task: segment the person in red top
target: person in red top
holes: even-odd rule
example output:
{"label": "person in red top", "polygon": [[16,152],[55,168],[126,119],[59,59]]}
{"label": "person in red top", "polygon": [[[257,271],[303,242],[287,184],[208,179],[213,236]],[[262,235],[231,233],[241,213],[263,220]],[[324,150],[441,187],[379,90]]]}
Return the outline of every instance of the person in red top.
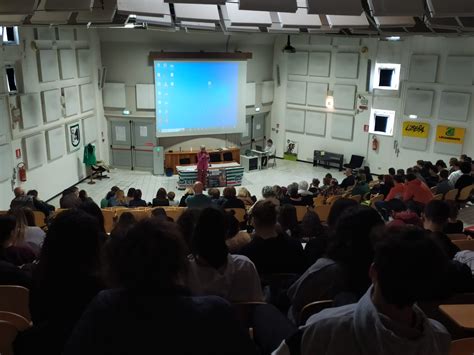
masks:
{"label": "person in red top", "polygon": [[404,177],[400,175],[395,175],[394,180],[394,185],[390,190],[388,194],[385,199],[385,201],[390,201],[394,199],[402,199],[404,195],[405,191]]}
{"label": "person in red top", "polygon": [[408,174],[406,178],[405,191],[403,195],[403,201],[409,201],[411,200],[419,204],[425,205],[431,201],[434,196],[432,192],[427,185],[418,179],[416,177],[414,174]]}
{"label": "person in red top", "polygon": [[198,177],[198,181],[202,183],[204,187],[206,186],[207,176],[209,165],[210,157],[207,151],[205,146],[201,146],[200,152],[197,153],[197,161]]}

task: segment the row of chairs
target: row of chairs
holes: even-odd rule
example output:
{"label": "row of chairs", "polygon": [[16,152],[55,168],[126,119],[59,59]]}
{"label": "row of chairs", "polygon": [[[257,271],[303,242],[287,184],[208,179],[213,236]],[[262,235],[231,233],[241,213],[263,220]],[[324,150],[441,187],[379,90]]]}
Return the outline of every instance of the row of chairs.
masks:
{"label": "row of chairs", "polygon": [[454,189],[449,191],[445,194],[436,194],[436,186],[431,189],[433,193],[435,193],[434,199],[436,200],[457,201],[459,204],[464,205],[470,199],[472,192],[474,189],[474,185],[471,185],[464,188],[459,191],[459,189]]}

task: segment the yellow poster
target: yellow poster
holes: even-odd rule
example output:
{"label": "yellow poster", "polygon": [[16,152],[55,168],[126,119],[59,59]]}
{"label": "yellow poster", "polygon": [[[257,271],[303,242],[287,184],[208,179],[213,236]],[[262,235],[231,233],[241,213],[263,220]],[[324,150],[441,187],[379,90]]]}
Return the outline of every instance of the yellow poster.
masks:
{"label": "yellow poster", "polygon": [[460,144],[464,143],[465,132],[465,128],[446,126],[442,125],[438,125],[437,128],[436,138],[436,142],[445,143]]}
{"label": "yellow poster", "polygon": [[413,137],[417,138],[426,139],[428,138],[430,128],[430,124],[422,122],[412,121],[407,121],[403,122],[403,136],[406,137]]}

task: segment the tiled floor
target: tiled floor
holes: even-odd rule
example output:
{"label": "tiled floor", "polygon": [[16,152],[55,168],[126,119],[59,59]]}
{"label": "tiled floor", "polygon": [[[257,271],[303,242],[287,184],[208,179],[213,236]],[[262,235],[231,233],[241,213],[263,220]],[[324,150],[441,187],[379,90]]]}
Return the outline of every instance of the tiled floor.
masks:
{"label": "tiled floor", "polygon": [[[131,187],[142,189],[143,197],[146,201],[151,201],[160,187],[164,187],[168,191],[175,191],[178,200],[184,192],[177,189],[177,176],[170,177],[160,176],[153,176],[150,172],[145,172],[113,169],[109,175],[111,179],[105,179],[101,181],[97,180],[95,185],[89,185],[85,182],[77,185],[80,189],[86,190],[90,196],[98,203],[115,184],[126,192]],[[293,182],[297,182],[304,180],[311,182],[312,178],[316,177],[321,180],[329,172],[337,179],[341,181],[343,177],[343,172],[340,172],[336,169],[326,169],[322,167],[313,167],[312,164],[282,160],[277,160],[277,167],[253,172],[245,173],[242,186],[248,188],[250,192],[258,197],[260,196],[262,187],[268,185],[287,185]],[[50,202],[55,206],[59,206],[59,197]]]}

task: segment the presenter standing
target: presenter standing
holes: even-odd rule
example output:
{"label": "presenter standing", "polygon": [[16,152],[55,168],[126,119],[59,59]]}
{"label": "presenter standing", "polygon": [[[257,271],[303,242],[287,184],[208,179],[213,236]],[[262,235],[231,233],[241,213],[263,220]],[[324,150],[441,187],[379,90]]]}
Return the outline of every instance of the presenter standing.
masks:
{"label": "presenter standing", "polygon": [[200,152],[198,152],[197,157],[198,180],[199,181],[203,184],[204,188],[206,187],[207,177],[210,157],[204,145],[203,144],[200,148]]}

